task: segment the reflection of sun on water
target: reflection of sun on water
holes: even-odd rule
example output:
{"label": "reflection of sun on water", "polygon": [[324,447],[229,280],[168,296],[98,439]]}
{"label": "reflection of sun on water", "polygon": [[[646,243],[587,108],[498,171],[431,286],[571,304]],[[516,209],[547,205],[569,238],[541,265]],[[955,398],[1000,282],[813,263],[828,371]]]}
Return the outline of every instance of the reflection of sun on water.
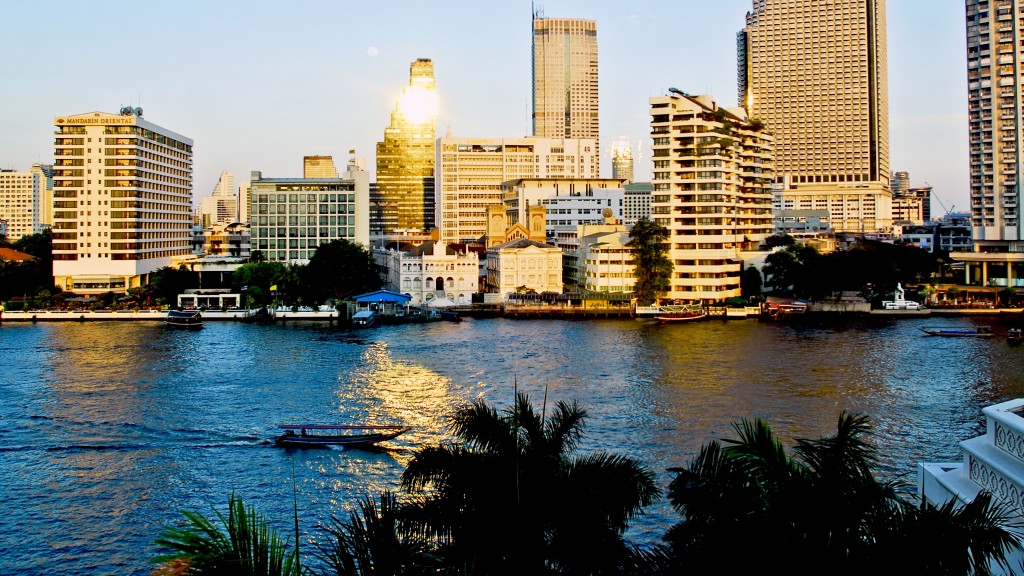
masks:
{"label": "reflection of sun on water", "polygon": [[451,391],[451,379],[419,365],[394,361],[387,343],[378,342],[369,346],[364,353],[362,365],[350,374],[342,375],[336,395],[339,400],[342,412],[351,411],[351,406],[358,403],[364,406],[364,417],[367,424],[400,424],[413,427],[413,431],[399,439],[414,439],[415,445],[421,446],[438,442],[446,436],[446,419],[454,406],[461,402]]}

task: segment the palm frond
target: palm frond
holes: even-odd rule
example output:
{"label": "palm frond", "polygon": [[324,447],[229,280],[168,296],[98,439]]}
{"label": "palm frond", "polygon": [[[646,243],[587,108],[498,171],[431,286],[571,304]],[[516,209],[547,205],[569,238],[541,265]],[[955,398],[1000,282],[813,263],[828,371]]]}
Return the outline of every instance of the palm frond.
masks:
{"label": "palm frond", "polygon": [[169,562],[188,562],[190,575],[231,573],[262,576],[297,575],[301,571],[296,552],[288,552],[288,539],[282,540],[266,519],[252,507],[246,507],[243,501],[232,493],[229,499],[227,518],[221,512],[214,510],[223,528],[220,528],[200,513],[182,511],[189,523],[183,528],[167,528],[155,543],[176,552],[155,558],[154,562],[165,564]]}

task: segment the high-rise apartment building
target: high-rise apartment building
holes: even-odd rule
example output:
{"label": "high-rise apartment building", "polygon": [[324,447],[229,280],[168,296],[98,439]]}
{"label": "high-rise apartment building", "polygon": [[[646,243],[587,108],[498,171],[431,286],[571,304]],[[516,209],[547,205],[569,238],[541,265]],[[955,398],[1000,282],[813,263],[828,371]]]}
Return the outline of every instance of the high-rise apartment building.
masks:
{"label": "high-rise apartment building", "polygon": [[1024,55],[1024,33],[1017,22],[1024,14],[1024,3],[1020,0],[967,0],[966,5],[971,223],[973,227],[974,249],[973,253],[956,253],[953,257],[966,263],[966,282],[974,284],[1024,287],[1024,223],[1021,218],[1022,192],[1020,181],[1024,167],[1024,133],[1021,100],[1024,96],[1024,66],[1020,63]]}
{"label": "high-rise apartment building", "polygon": [[250,182],[250,216],[252,249],[261,251],[269,261],[306,263],[321,243],[341,239],[369,245],[369,173],[349,165],[349,170],[337,178],[264,178],[259,171],[252,172]]}
{"label": "high-rise apartment building", "polygon": [[674,267],[667,298],[691,301],[717,301],[741,295],[740,278],[745,260],[752,260],[762,240],[773,232],[771,186],[775,176],[773,161],[773,138],[760,124],[748,120],[742,108],[722,109],[708,96],[689,96],[673,89],[669,95],[650,98],[653,166],[651,220],[669,229],[669,257]]}
{"label": "high-rise apartment building", "polygon": [[52,167],[48,165],[34,164],[27,172],[16,172],[12,170],[0,170],[0,219],[7,221],[7,240],[13,242],[24,236],[42,232],[46,225],[51,223],[47,204],[52,202]]}
{"label": "high-rise apartment building", "polygon": [[532,107],[533,135],[550,138],[592,139],[599,141],[598,74],[598,57],[596,23],[592,20],[547,18],[538,12],[533,15],[533,48],[532,57],[533,103]]}
{"label": "high-rise apartment building", "polygon": [[[753,0],[753,10],[746,15],[746,27],[737,35],[739,96],[750,119],[762,122],[775,137],[776,190],[785,195],[790,190],[810,190],[844,195],[852,202],[879,204],[881,199],[862,200],[857,197],[890,194],[885,0]],[[854,221],[849,231],[876,232]],[[839,232],[845,225],[834,225]]]}
{"label": "high-rise apartment building", "polygon": [[502,182],[526,178],[597,178],[599,153],[595,139],[535,138],[456,138],[449,134],[437,140],[438,207],[438,225],[441,240],[450,244],[475,242],[487,234],[487,207],[502,205]]}
{"label": "high-rise apartment building", "polygon": [[212,194],[203,198],[200,203],[200,209],[201,223],[205,229],[215,225],[225,225],[238,222],[238,199],[235,193],[234,174],[228,171],[222,172]]}
{"label": "high-rise apartment building", "polygon": [[419,59],[411,64],[409,83],[391,115],[390,125],[385,131],[384,140],[377,143],[376,154],[380,221],[371,226],[385,235],[407,232],[426,232],[434,226],[435,199],[434,194],[436,96],[432,60]]}
{"label": "high-rise apartment building", "polygon": [[632,146],[628,140],[621,139],[612,143],[611,151],[612,153],[612,178],[625,180],[627,184],[632,183],[634,178],[634,159]]}
{"label": "high-rise apartment building", "polygon": [[189,255],[192,236],[192,140],[145,120],[141,108],[125,107],[117,114],[98,112],[55,117],[54,209],[53,216],[53,270],[56,284],[63,289],[80,293],[123,292],[148,282],[148,274],[171,263],[171,257]]}
{"label": "high-rise apartment building", "polygon": [[238,186],[238,207],[239,209],[238,222],[243,223],[250,223],[251,188],[251,182],[245,182]]}

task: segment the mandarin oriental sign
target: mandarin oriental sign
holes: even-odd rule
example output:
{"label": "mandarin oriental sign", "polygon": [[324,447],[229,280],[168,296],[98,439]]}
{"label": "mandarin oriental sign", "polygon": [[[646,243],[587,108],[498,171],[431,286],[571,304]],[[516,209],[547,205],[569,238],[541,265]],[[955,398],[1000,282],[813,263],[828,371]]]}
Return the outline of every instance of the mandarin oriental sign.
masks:
{"label": "mandarin oriental sign", "polygon": [[114,117],[108,116],[106,117],[60,117],[56,118],[56,124],[76,125],[97,124],[105,125],[112,124],[134,125],[137,119],[133,116],[118,116]]}

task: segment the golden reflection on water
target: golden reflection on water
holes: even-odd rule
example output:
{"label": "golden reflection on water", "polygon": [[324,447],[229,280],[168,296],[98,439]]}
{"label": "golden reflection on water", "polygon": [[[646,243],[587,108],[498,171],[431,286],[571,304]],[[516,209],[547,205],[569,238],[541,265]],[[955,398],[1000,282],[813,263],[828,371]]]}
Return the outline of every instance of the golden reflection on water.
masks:
{"label": "golden reflection on water", "polygon": [[[453,395],[451,389],[452,380],[419,364],[395,360],[387,342],[379,341],[367,346],[362,359],[362,364],[355,366],[351,373],[340,375],[336,395],[342,408],[361,402],[365,407],[365,423],[370,424],[400,424],[413,427],[412,431],[401,437],[406,442],[413,442],[418,445],[433,444],[445,437],[446,419],[460,399]],[[403,466],[408,459],[408,454],[400,454]]]}

